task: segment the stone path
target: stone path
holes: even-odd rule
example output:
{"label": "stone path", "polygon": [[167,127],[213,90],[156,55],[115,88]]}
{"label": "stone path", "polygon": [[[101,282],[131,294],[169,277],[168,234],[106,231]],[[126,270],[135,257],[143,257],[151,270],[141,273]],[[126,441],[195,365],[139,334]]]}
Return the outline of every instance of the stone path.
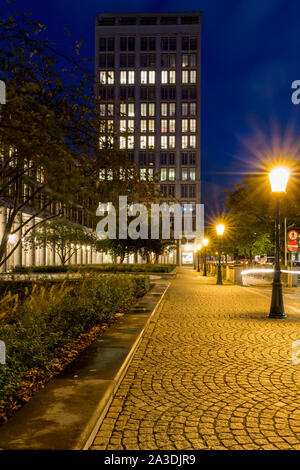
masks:
{"label": "stone path", "polygon": [[284,320],[268,319],[269,294],[262,289],[260,296],[250,288],[229,285],[215,286],[215,278],[204,278],[192,270],[181,269],[169,288],[166,298],[150,324],[94,441],[92,449],[126,450],[179,449],[300,449],[300,365],[292,362],[292,343],[300,338],[300,311],[286,309],[289,317]]}

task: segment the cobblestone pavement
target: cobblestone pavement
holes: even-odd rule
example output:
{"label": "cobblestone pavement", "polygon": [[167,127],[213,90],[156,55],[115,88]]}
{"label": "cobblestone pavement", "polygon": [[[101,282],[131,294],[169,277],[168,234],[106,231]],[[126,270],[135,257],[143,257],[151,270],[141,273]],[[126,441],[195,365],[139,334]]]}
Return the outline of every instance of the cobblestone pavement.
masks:
{"label": "cobblestone pavement", "polygon": [[93,444],[92,449],[164,450],[181,449],[300,449],[300,366],[292,362],[292,342],[300,338],[300,311],[286,307],[288,318],[283,320],[267,319],[270,302],[267,292],[259,296],[250,288],[229,285],[215,286],[215,278],[203,278],[192,270],[181,269],[169,288],[165,300],[151,322],[113,401]]}

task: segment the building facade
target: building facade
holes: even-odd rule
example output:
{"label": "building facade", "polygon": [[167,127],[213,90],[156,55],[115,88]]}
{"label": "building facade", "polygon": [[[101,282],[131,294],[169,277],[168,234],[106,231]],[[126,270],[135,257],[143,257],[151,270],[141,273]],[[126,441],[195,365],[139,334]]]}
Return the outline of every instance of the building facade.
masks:
{"label": "building facade", "polygon": [[[159,178],[161,191],[165,197],[173,197],[183,205],[183,211],[187,209],[184,204],[192,204],[192,210],[195,215],[195,205],[201,203],[201,31],[201,12],[179,12],[175,13],[133,13],[123,14],[107,13],[98,15],[95,26],[95,67],[100,99],[100,114],[107,130],[113,128],[122,134],[116,144],[118,148],[125,151],[129,159],[137,165],[141,180],[151,178],[155,173]],[[184,262],[184,255],[178,250],[177,263]]]}

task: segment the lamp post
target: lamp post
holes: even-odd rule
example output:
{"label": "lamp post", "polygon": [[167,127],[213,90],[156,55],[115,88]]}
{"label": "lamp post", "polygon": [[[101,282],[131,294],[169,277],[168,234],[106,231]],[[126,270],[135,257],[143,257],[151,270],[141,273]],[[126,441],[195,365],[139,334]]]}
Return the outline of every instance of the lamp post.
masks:
{"label": "lamp post", "polygon": [[203,276],[207,276],[207,272],[206,257],[206,247],[208,244],[208,239],[206,238],[203,239],[204,253],[204,263]]}
{"label": "lamp post", "polygon": [[284,309],[282,289],[280,259],[280,205],[282,193],[285,193],[289,177],[289,171],[283,167],[277,167],[269,173],[269,176],[272,192],[276,194],[276,206],[275,229],[275,253],[274,274],[272,286],[272,294],[269,318],[287,318]]}
{"label": "lamp post", "polygon": [[197,268],[197,248],[195,247],[193,251],[194,251],[193,260],[194,269],[196,270]]}
{"label": "lamp post", "polygon": [[221,238],[224,232],[225,228],[226,227],[222,224],[218,224],[216,227],[217,234],[219,238],[218,258],[218,265],[217,280],[216,284],[218,285],[222,285],[223,284],[222,280],[221,261]]}
{"label": "lamp post", "polygon": [[197,246],[197,272],[200,272],[200,252],[202,248],[202,246],[203,245],[199,244]]}

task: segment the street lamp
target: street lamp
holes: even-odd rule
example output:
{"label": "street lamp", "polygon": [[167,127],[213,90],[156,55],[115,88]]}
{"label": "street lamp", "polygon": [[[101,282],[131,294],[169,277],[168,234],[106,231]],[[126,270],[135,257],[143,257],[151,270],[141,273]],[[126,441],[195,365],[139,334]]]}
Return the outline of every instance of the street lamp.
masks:
{"label": "street lamp", "polygon": [[218,258],[218,265],[217,280],[216,284],[221,285],[223,284],[222,280],[221,263],[221,238],[224,232],[225,228],[226,227],[222,224],[218,224],[216,227],[217,234],[219,238]]}
{"label": "street lamp", "polygon": [[207,246],[209,241],[207,240],[209,239],[205,238],[203,239],[204,253],[204,265],[203,276],[207,276],[207,272],[206,259],[206,246]]}
{"label": "street lamp", "polygon": [[286,316],[284,309],[281,278],[280,255],[280,202],[282,193],[285,193],[289,177],[289,171],[283,167],[277,167],[270,172],[269,175],[272,193],[276,193],[276,205],[275,238],[275,257],[274,274],[272,286],[272,295],[269,318],[285,318]]}
{"label": "street lamp", "polygon": [[197,272],[200,272],[200,252],[202,248],[202,246],[203,245],[199,244],[197,246]]}

